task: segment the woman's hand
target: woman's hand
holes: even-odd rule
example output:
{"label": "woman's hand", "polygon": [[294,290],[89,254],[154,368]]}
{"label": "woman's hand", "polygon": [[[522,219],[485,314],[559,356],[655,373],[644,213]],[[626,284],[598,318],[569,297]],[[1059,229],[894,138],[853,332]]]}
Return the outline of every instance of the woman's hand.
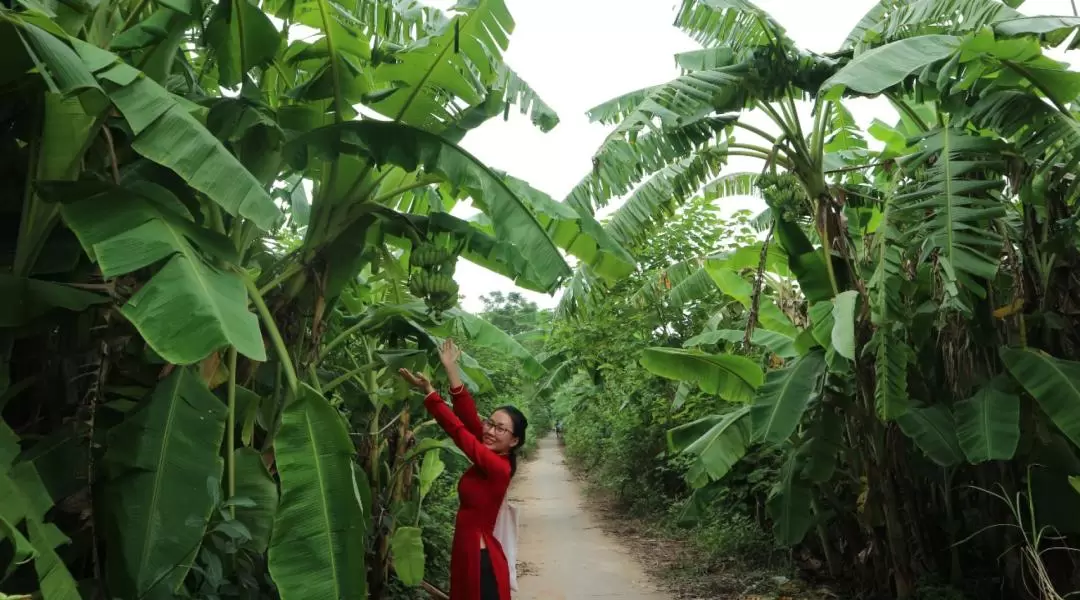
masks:
{"label": "woman's hand", "polygon": [[439,353],[441,362],[448,372],[452,371],[457,364],[462,353],[451,338],[447,338],[442,345]]}
{"label": "woman's hand", "polygon": [[411,385],[424,391],[425,395],[429,394],[435,391],[429,379],[421,373],[415,373],[405,368],[400,368],[399,373],[404,380],[411,384]]}
{"label": "woman's hand", "polygon": [[454,342],[451,338],[447,338],[443,343],[439,350],[440,359],[447,373],[451,388],[450,389],[452,393],[462,388],[463,384],[459,373],[457,364],[461,356],[461,352]]}

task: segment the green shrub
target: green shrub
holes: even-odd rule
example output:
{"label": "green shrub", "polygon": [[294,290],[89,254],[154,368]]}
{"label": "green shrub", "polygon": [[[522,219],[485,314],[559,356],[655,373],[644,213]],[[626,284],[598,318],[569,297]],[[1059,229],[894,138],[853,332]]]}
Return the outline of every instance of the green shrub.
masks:
{"label": "green shrub", "polygon": [[735,512],[718,512],[694,529],[693,542],[705,561],[713,564],[736,558],[741,561],[760,562],[772,558],[779,550],[776,546],[772,534],[762,529],[751,517]]}

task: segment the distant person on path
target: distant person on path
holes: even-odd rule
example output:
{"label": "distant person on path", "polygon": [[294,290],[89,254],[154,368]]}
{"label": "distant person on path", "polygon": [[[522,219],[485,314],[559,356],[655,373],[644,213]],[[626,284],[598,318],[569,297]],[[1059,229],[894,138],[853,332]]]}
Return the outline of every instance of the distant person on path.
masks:
{"label": "distant person on path", "polygon": [[448,407],[426,376],[402,368],[399,372],[405,380],[425,393],[424,405],[442,428],[474,464],[461,477],[458,487],[460,503],[456,519],[451,553],[450,600],[510,600],[512,573],[506,555],[515,553],[513,548],[504,549],[494,533],[512,476],[516,471],[517,461],[516,452],[525,442],[527,420],[517,408],[510,406],[499,407],[487,420],[481,421],[473,398],[462,382],[458,370],[460,351],[451,339],[446,339],[440,350],[440,359],[449,377],[453,411]]}
{"label": "distant person on path", "polygon": [[562,424],[561,420],[557,420],[555,425],[555,429],[557,437],[557,439],[562,439],[563,432],[562,429]]}

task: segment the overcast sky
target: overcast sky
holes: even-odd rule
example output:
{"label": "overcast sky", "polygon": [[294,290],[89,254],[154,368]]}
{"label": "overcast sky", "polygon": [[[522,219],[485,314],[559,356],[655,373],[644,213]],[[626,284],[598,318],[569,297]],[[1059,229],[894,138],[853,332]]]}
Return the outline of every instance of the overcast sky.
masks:
{"label": "overcast sky", "polygon": [[[700,47],[674,27],[675,0],[505,0],[517,23],[505,59],[559,114],[562,122],[550,133],[543,134],[513,108],[508,122],[495,118],[466,136],[461,145],[494,168],[505,170],[560,200],[591,169],[591,156],[606,134],[606,126],[588,124],[584,111],[621,93],[670,80],[678,75],[672,54]],[[834,51],[866,11],[875,4],[875,0],[759,0],[755,3],[772,14],[796,43],[807,49],[820,52]],[[481,309],[480,296],[496,290],[507,292],[517,289],[510,280],[463,261],[456,271],[464,298],[463,308],[474,311]],[[864,100],[846,104],[860,124],[866,127],[875,117],[892,123],[896,117],[889,105],[876,101]],[[1069,0],[1027,0],[1019,10],[1028,14],[1071,14]],[[764,205],[753,199],[722,200],[725,214],[740,208],[760,208]],[[556,297],[521,291],[543,307],[555,306]],[[752,159],[732,160],[730,171],[759,169]],[[427,3],[445,8],[453,2],[431,0]],[[468,207],[454,214],[470,214]]]}

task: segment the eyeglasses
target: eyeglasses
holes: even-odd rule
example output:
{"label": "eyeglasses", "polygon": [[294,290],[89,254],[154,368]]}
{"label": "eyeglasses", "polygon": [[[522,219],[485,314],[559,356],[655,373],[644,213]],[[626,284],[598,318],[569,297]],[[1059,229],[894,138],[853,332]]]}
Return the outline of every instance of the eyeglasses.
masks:
{"label": "eyeglasses", "polygon": [[506,434],[511,433],[511,429],[510,429],[495,421],[489,418],[483,421],[483,425],[488,428],[494,430],[497,434],[502,435]]}

